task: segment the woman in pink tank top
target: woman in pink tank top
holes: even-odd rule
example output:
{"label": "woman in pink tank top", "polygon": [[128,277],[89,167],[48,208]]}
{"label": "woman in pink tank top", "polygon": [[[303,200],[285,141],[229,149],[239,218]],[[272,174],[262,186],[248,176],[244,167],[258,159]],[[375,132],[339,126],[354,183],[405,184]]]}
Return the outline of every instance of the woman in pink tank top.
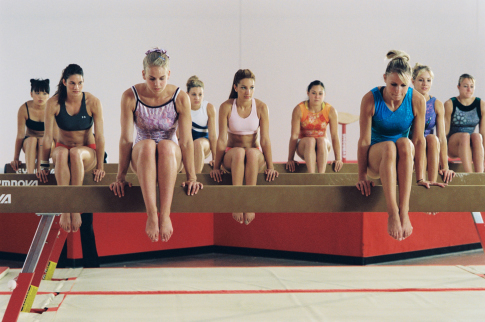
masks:
{"label": "woman in pink tank top", "polygon": [[[209,175],[216,181],[221,183],[223,173],[222,167],[231,172],[233,185],[242,185],[245,178],[246,185],[256,185],[258,172],[266,166],[265,174],[267,181],[272,181],[278,176],[278,172],[274,169],[272,159],[271,146],[269,134],[269,118],[267,105],[261,101],[253,98],[255,79],[254,75],[249,69],[239,70],[235,74],[231,93],[228,100],[221,104],[219,111],[219,136],[217,141],[216,156],[213,169]],[[255,213],[233,213],[233,218],[238,222],[248,224],[255,218]]]}
{"label": "woman in pink tank top", "polygon": [[[202,188],[202,184],[197,182],[195,173],[193,143],[191,132],[191,115],[190,101],[188,95],[177,87],[167,83],[170,75],[169,58],[165,50],[156,48],[146,52],[143,63],[144,69],[142,73],[145,82],[134,86],[123,93],[121,104],[121,131],[119,161],[117,181],[110,185],[110,189],[118,196],[124,196],[124,187],[132,185],[125,180],[130,163],[139,180],[148,216],[146,227],[146,233],[153,242],[158,241],[159,237],[163,241],[168,241],[173,232],[170,216],[173,193],[176,177],[182,161],[186,170],[187,180],[182,185],[187,187],[187,195],[194,195]],[[157,200],[156,192],[157,182],[159,187],[160,209],[160,217],[157,213]],[[137,137],[133,145],[133,127],[137,128]],[[174,133],[179,126],[179,141]]]}

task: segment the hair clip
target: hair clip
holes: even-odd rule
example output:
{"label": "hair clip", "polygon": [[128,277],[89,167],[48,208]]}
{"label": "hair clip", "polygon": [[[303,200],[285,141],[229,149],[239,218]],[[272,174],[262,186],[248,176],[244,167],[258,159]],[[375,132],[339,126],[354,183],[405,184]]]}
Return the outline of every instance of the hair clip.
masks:
{"label": "hair clip", "polygon": [[[147,55],[153,52],[155,52],[160,53],[162,56],[163,54],[167,56],[167,58],[170,58],[169,55],[168,55],[166,50],[161,49],[157,48],[154,48],[149,50],[144,54]],[[164,57],[163,59],[165,60]]]}

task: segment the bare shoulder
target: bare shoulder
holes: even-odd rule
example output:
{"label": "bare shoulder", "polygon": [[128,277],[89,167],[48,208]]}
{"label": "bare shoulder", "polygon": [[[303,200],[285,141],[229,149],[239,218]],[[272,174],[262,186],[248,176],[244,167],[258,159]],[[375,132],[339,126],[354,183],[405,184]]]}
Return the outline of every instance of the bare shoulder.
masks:
{"label": "bare shoulder", "polygon": [[258,99],[255,99],[255,101],[257,109],[263,109],[263,110],[268,108],[266,104],[267,103],[265,103]]}
{"label": "bare shoulder", "polygon": [[450,107],[452,107],[453,103],[452,105],[452,100],[451,98],[447,100],[447,102],[446,100],[444,104],[445,108]]}
{"label": "bare shoulder", "polygon": [[53,111],[55,112],[59,110],[59,108],[58,95],[55,95],[50,98],[49,98],[47,102],[46,111],[48,110]]}
{"label": "bare shoulder", "polygon": [[416,104],[425,103],[426,101],[423,95],[416,90],[413,89],[413,94],[412,98],[413,106],[416,102]]}
{"label": "bare shoulder", "polygon": [[220,105],[220,110],[221,112],[226,111],[230,111],[230,110],[232,107],[234,99],[229,99],[225,101]]}
{"label": "bare shoulder", "polygon": [[[176,102],[185,103],[190,101],[188,94],[184,91],[183,90],[179,90],[178,96],[176,98]],[[178,88],[173,85],[170,85],[174,87],[173,90],[174,94],[177,89]],[[171,92],[171,87],[169,92]],[[168,84],[167,87],[169,86]]]}
{"label": "bare shoulder", "polygon": [[374,105],[375,102],[373,93],[370,91],[363,96],[362,101],[362,106],[373,105]]}
{"label": "bare shoulder", "polygon": [[129,88],[123,92],[122,96],[122,100],[133,100],[135,99],[135,95],[131,87]]}
{"label": "bare shoulder", "polygon": [[92,94],[88,92],[85,92],[86,105],[89,106],[101,106],[100,101],[97,97]]}
{"label": "bare shoulder", "polygon": [[213,104],[209,103],[207,103],[207,113],[210,114],[215,115],[215,108]]}

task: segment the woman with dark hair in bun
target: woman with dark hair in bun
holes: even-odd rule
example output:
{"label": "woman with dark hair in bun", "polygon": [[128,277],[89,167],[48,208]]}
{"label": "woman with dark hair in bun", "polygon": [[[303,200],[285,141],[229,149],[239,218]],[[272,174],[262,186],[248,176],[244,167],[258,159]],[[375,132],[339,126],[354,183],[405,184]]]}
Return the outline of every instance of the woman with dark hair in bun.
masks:
{"label": "woman with dark hair in bun", "polygon": [[18,111],[17,122],[17,135],[15,143],[15,148],[14,157],[11,165],[14,171],[17,171],[22,163],[19,159],[20,151],[23,150],[25,154],[25,160],[27,172],[31,174],[35,171],[40,171],[40,156],[42,155],[41,148],[41,140],[44,134],[44,118],[45,110],[50,91],[49,80],[30,79],[31,89],[30,95],[33,98],[21,105]]}
{"label": "woman with dark hair in bun", "polygon": [[[388,235],[397,240],[403,240],[411,235],[413,229],[408,215],[413,167],[415,164],[417,184],[428,187],[432,185],[445,186],[441,183],[429,182],[425,180],[425,168],[426,148],[424,136],[426,103],[423,95],[409,87],[412,76],[412,70],[409,64],[410,57],[406,52],[392,50],[387,53],[387,57],[390,61],[383,76],[385,85],[381,87],[375,87],[362,98],[360,117],[360,136],[358,144],[358,164],[359,180],[356,186],[365,196],[370,195],[373,184],[367,177],[376,178],[380,177],[385,195],[388,215]],[[415,129],[412,141],[408,138],[411,126]],[[397,181],[399,185],[399,205],[396,198]]]}
{"label": "woman with dark hair in bun", "polygon": [[[213,179],[219,183],[222,179],[223,171],[221,167],[231,172],[233,185],[242,185],[244,180],[247,185],[256,185],[258,172],[266,166],[265,174],[267,181],[273,181],[278,175],[278,171],[274,170],[269,132],[269,114],[267,104],[253,97],[255,86],[255,75],[248,69],[240,69],[235,73],[229,99],[222,103],[219,110],[219,133],[214,167],[210,174]],[[255,213],[232,213],[233,217],[237,222],[248,225],[255,217]]]}
{"label": "woman with dark hair in bun", "polygon": [[[306,162],[307,168],[309,173],[315,173],[315,161],[317,165],[317,173],[325,173],[328,154],[333,144],[335,160],[333,163],[335,172],[339,172],[343,165],[341,157],[340,143],[338,135],[338,116],[334,107],[328,103],[324,102],[325,94],[324,84],[320,80],[315,80],[309,84],[307,90],[308,100],[300,103],[294,109],[292,115],[292,123],[288,160],[286,164],[286,169],[294,173],[297,162],[293,160],[295,153]],[[327,138],[326,129],[329,124],[332,143]]]}
{"label": "woman with dark hair in bun", "polygon": [[[98,182],[102,180],[105,174],[103,165],[105,140],[103,130],[102,105],[98,98],[87,92],[83,92],[84,81],[82,68],[75,64],[71,64],[63,70],[55,95],[48,100],[45,116],[45,129],[43,141],[43,158],[41,162],[41,170],[39,176],[42,181],[47,182],[48,169],[49,165],[47,160],[52,142],[55,125],[57,124],[59,131],[58,139],[52,154],[57,184],[62,186],[73,185],[82,185],[85,172],[93,171],[95,181]],[[60,226],[67,232],[76,232],[81,225],[81,218],[80,213],[62,213],[60,220]],[[96,135],[93,135],[93,126]]]}

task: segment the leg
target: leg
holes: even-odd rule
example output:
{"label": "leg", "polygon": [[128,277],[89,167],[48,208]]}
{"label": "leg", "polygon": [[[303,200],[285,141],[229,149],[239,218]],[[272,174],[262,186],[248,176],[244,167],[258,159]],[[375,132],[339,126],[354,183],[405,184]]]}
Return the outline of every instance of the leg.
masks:
{"label": "leg", "polygon": [[[246,149],[246,156],[245,177],[246,185],[256,185],[257,181],[257,177],[259,170],[264,164],[265,161],[262,152],[256,148]],[[247,225],[253,221],[255,217],[255,213],[243,213],[243,222]]]}
{"label": "leg", "polygon": [[[53,152],[52,157],[55,167],[55,176],[57,181],[57,185],[62,186],[66,186],[70,184],[71,174],[70,176],[69,161],[69,150],[64,147],[56,147]],[[62,213],[60,217],[60,224],[61,228],[67,232],[71,232],[71,217],[69,213]]]}
{"label": "leg", "polygon": [[397,164],[398,173],[397,175],[399,187],[399,213],[402,229],[402,239],[409,237],[412,233],[413,228],[409,219],[409,204],[413,169],[414,147],[411,141],[407,138],[401,138],[396,142],[397,154],[398,155]]}
{"label": "leg", "polygon": [[156,176],[157,172],[156,163],[156,143],[152,140],[143,140],[135,144],[132,151],[132,167],[138,178],[147,212],[146,233],[153,243],[154,242],[158,241],[159,231],[159,225],[156,200]]}
{"label": "leg", "polygon": [[472,156],[470,139],[470,135],[467,133],[455,133],[449,137],[448,142],[448,152],[450,157],[454,158],[459,157],[461,160],[464,167],[464,171],[468,173],[473,172],[472,163]]}
{"label": "leg", "polygon": [[182,157],[180,148],[177,144],[170,140],[161,140],[157,146],[157,178],[160,196],[160,218],[159,216],[161,241],[166,242],[169,240],[173,232],[172,223],[170,219],[171,206],[173,197],[173,193],[177,174],[181,161]]}
{"label": "leg", "polygon": [[[243,180],[245,175],[245,161],[246,153],[244,148],[235,147],[231,149],[224,155],[223,164],[225,168],[231,171],[232,179],[232,185],[239,186],[243,184]],[[242,224],[244,221],[243,217],[243,213],[233,213],[232,215],[234,219],[238,222]]]}
{"label": "leg", "polygon": [[478,133],[472,133],[471,136],[471,147],[475,172],[481,173],[484,172],[484,150],[483,146],[482,135]]}
{"label": "leg", "polygon": [[84,224],[80,227],[81,243],[83,255],[84,268],[93,268],[100,267],[99,262],[94,232],[93,227],[93,213],[82,213],[81,217]]}
{"label": "leg", "polygon": [[195,169],[197,174],[201,173],[203,168],[205,158],[207,157],[210,152],[210,146],[209,141],[205,138],[199,138],[194,141],[194,157]]}
{"label": "leg", "polygon": [[316,157],[317,167],[318,173],[325,173],[328,156],[329,150],[330,152],[331,145],[327,138],[325,137],[319,137],[321,138],[316,138]]}
{"label": "leg", "polygon": [[[69,153],[70,165],[71,181],[71,185],[76,186],[81,186],[83,181],[85,172],[93,169],[96,165],[96,160],[95,151],[89,147],[81,146],[70,149]],[[82,221],[80,213],[71,213],[71,224],[73,232],[77,232],[81,225]]]}
{"label": "leg", "polygon": [[369,150],[368,159],[368,166],[371,173],[377,174],[380,176],[385,195],[387,210],[389,216],[388,221],[388,232],[391,237],[397,240],[402,240],[402,230],[401,221],[399,215],[399,209],[396,198],[396,157],[397,153],[396,146],[393,141],[387,141],[372,145]]}
{"label": "leg", "polygon": [[34,137],[29,137],[24,140],[23,145],[23,149],[25,154],[27,173],[31,174],[34,173],[35,167],[35,161],[37,156],[37,152],[38,138]]}
{"label": "leg", "polygon": [[310,137],[306,137],[301,139],[298,145],[297,150],[297,155],[303,159],[306,162],[308,173],[315,173],[316,152],[316,142],[315,138]]}
{"label": "leg", "polygon": [[437,181],[439,166],[439,161],[440,145],[437,136],[433,134],[426,135],[427,159],[427,164],[428,180],[432,182],[436,182]]}

